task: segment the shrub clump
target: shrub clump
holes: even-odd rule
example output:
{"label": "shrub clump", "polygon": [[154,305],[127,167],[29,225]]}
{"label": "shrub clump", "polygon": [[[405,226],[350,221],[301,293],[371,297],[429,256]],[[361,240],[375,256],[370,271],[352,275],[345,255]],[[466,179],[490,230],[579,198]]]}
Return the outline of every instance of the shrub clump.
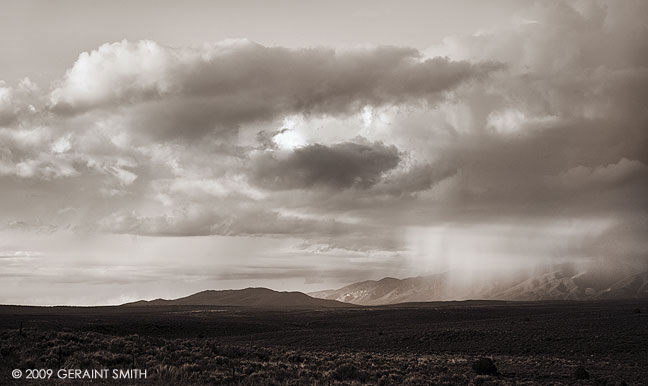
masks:
{"label": "shrub clump", "polygon": [[588,379],[589,378],[589,374],[587,370],[581,365],[579,365],[575,370],[573,376],[574,374],[574,378],[580,380]]}
{"label": "shrub clump", "polygon": [[472,363],[472,367],[473,371],[479,375],[497,375],[498,371],[492,359],[488,358],[480,358]]}
{"label": "shrub clump", "polygon": [[360,370],[355,366],[351,364],[343,364],[335,369],[332,375],[335,380],[341,381],[352,380],[356,380],[362,382],[366,382],[368,377],[365,372]]}

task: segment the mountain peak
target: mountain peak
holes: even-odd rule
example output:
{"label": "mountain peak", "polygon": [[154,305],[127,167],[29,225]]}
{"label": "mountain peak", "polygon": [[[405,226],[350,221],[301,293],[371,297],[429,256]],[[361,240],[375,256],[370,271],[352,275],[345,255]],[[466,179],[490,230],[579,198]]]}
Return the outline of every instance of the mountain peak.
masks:
{"label": "mountain peak", "polygon": [[426,276],[411,277],[400,279],[388,277],[378,280],[369,280],[348,285],[335,290],[327,290],[310,293],[314,297],[360,305],[381,305],[398,303],[461,300],[581,300],[603,299],[648,298],[648,272],[629,275],[602,276],[600,272],[579,272],[571,267],[560,265],[537,270],[529,275],[519,275],[515,278],[502,279],[490,281],[485,277],[468,285],[455,285],[450,278],[453,272],[448,272]]}
{"label": "mountain peak", "polygon": [[189,306],[224,306],[247,307],[272,308],[323,308],[346,307],[351,305],[339,301],[333,300],[315,298],[300,292],[281,292],[261,287],[250,287],[245,289],[233,290],[206,290],[184,297],[171,300],[161,299],[157,299],[149,301],[143,300],[125,304],[123,306],[176,306],[180,305]]}

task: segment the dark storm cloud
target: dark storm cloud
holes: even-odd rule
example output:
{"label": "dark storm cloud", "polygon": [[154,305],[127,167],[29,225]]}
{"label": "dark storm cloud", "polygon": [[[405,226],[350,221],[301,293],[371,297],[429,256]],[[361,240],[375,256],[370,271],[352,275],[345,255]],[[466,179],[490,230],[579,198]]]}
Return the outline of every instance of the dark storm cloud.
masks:
{"label": "dark storm cloud", "polygon": [[195,48],[170,48],[150,41],[124,42],[106,44],[91,52],[82,54],[51,95],[51,107],[55,112],[73,114],[95,109],[122,107],[122,113],[133,116],[136,128],[155,132],[162,136],[198,136],[214,129],[221,131],[234,128],[243,123],[269,119],[286,114],[344,114],[356,111],[366,105],[378,106],[422,101],[432,104],[443,98],[444,93],[471,79],[480,78],[502,66],[494,63],[472,64],[465,62],[453,62],[443,58],[426,59],[414,48],[382,47],[345,51],[337,51],[325,48],[293,49],[266,47],[247,41],[232,41]]}
{"label": "dark storm cloud", "polygon": [[383,192],[398,196],[415,193],[431,189],[434,185],[444,180],[457,174],[459,168],[457,164],[452,162],[446,162],[445,160],[434,163],[418,164],[411,167],[407,170],[396,173],[386,180],[384,185],[377,187],[376,191],[381,193]]}
{"label": "dark storm cloud", "polygon": [[[498,213],[522,216],[534,213],[549,216],[569,213],[579,215],[619,215],[635,211],[647,212],[648,173],[648,115],[638,107],[637,101],[645,100],[648,81],[644,69],[630,69],[623,70],[584,72],[563,83],[560,75],[527,86],[525,91],[533,105],[544,105],[546,110],[540,112],[550,118],[537,120],[528,117],[538,113],[522,105],[516,106],[526,117],[512,124],[510,131],[484,118],[483,124],[485,128],[466,135],[442,151],[441,161],[455,166],[460,171],[453,181],[447,203],[450,208],[481,209],[475,212],[488,216]],[[552,81],[555,87],[548,94],[545,90]],[[576,96],[573,90],[581,90]]]}
{"label": "dark storm cloud", "polygon": [[320,144],[314,144],[295,149],[290,154],[265,153],[255,159],[252,175],[252,181],[261,186],[274,190],[297,189],[304,189],[316,187],[329,187],[335,189],[344,189],[354,187],[361,189],[365,189],[377,184],[384,173],[396,167],[400,160],[398,149],[394,146],[387,146],[382,143],[360,143],[346,142],[328,146]]}

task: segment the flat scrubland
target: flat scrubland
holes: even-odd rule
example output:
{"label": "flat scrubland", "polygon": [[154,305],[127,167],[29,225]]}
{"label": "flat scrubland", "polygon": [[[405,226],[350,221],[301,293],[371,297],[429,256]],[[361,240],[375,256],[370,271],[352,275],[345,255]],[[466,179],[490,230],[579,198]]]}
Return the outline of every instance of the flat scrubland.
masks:
{"label": "flat scrubland", "polygon": [[[456,302],[409,304],[395,306],[330,309],[258,309],[230,307],[134,307],[52,308],[0,306],[0,385],[70,385],[124,384],[141,385],[210,385],[214,384],[275,385],[347,384],[414,385],[648,385],[648,301],[605,301],[601,302]],[[13,380],[10,373],[15,368],[24,370],[33,368],[68,369],[141,369],[147,371],[147,379],[121,380]],[[474,365],[481,358],[491,358],[497,369],[484,369]]]}

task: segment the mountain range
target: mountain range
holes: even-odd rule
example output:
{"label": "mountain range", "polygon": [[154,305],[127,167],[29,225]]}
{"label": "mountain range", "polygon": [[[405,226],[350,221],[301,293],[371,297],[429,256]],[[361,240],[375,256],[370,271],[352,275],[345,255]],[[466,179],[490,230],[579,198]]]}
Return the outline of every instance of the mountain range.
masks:
{"label": "mountain range", "polygon": [[568,266],[564,266],[549,270],[542,270],[525,275],[515,275],[498,279],[473,277],[469,282],[462,282],[456,278],[461,276],[451,272],[401,279],[387,277],[380,280],[369,280],[356,283],[334,290],[327,290],[309,293],[313,297],[361,305],[380,305],[410,302],[440,301],[477,299],[484,300],[508,300],[525,301],[548,300],[586,300],[611,299],[648,298],[648,272],[626,275],[612,275],[597,270],[579,272]]}
{"label": "mountain range", "polygon": [[327,308],[348,307],[352,305],[333,300],[315,298],[307,295],[301,292],[281,292],[272,290],[265,288],[247,288],[239,290],[208,290],[184,297],[171,300],[161,299],[157,299],[149,301],[143,300],[125,304],[124,306],[226,306],[270,308]]}
{"label": "mountain range", "polygon": [[410,277],[402,279],[388,277],[378,280],[368,280],[348,285],[338,289],[319,291],[307,294],[300,292],[280,292],[265,288],[249,288],[237,290],[208,290],[177,299],[157,299],[149,301],[143,300],[125,304],[123,306],[224,306],[270,308],[330,308],[351,307],[355,305],[372,306],[402,303],[461,300],[501,300],[524,301],[563,300],[588,300],[648,298],[648,271],[631,274],[624,274],[620,271],[600,270],[579,271],[569,264],[539,268],[530,273],[492,276],[475,274],[471,276],[458,272],[446,272],[426,276]]}

